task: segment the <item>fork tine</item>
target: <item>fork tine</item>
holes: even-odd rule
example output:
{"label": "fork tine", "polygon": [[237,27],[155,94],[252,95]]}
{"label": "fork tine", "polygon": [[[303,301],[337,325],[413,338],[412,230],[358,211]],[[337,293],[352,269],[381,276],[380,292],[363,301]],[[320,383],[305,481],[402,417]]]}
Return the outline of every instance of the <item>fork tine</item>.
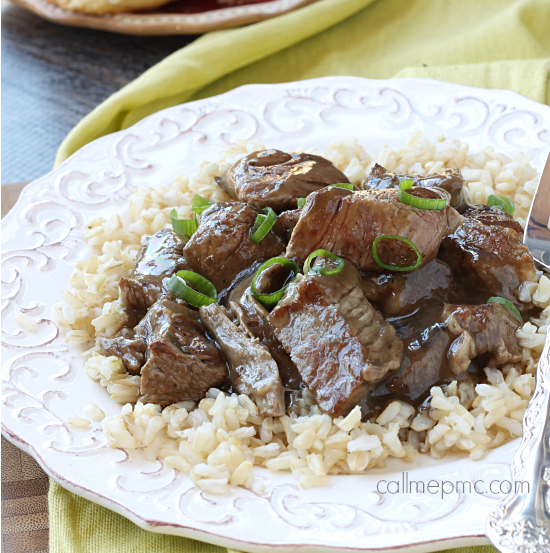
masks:
{"label": "fork tine", "polygon": [[549,153],[535,196],[533,200],[525,229],[523,242],[529,249],[535,260],[548,270],[550,271],[550,153]]}

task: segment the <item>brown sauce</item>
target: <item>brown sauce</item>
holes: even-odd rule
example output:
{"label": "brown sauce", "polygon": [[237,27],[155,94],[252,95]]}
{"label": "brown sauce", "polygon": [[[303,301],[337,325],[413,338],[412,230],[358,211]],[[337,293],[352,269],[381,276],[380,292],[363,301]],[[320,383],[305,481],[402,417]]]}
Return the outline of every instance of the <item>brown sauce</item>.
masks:
{"label": "brown sauce", "polygon": [[[438,279],[435,271],[442,272],[441,265],[447,266],[436,260],[419,271],[415,278],[414,273],[405,276],[392,274],[374,276],[365,274],[363,287],[366,295],[396,330],[396,334],[404,341],[404,355],[400,369],[389,376],[372,391],[360,405],[364,421],[376,418],[393,400],[401,400],[413,406],[418,412],[427,407],[431,398],[430,389],[434,386],[445,386],[456,380],[459,384],[467,380],[474,384],[487,381],[483,369],[487,366],[487,358],[481,356],[473,360],[466,373],[454,374],[449,367],[447,355],[450,345],[456,337],[448,332],[442,318],[444,303],[451,303],[475,305],[485,304],[490,296],[488,292],[468,286],[465,278],[458,282],[453,279]],[[541,309],[533,309],[523,315],[524,320],[539,314]],[[423,282],[423,293],[419,293],[418,286]],[[443,281],[449,283],[446,288],[442,286]]]}
{"label": "brown sauce", "polygon": [[470,380],[470,374],[479,371],[472,365],[466,374],[456,375],[450,371],[447,361],[447,352],[454,338],[447,333],[445,325],[441,321],[443,302],[431,302],[425,304],[407,316],[387,319],[396,329],[396,334],[404,341],[404,356],[399,371],[391,375],[372,392],[361,406],[364,418],[368,419],[378,416],[388,404],[395,400],[401,400],[413,406],[419,412],[430,398],[430,389],[434,386],[441,386],[449,384],[454,380]]}

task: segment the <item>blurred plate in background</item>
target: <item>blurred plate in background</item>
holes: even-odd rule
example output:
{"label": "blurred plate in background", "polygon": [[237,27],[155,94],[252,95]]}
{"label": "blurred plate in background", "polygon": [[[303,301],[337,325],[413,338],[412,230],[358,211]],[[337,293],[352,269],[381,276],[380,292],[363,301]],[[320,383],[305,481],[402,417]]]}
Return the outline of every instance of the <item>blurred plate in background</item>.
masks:
{"label": "blurred plate in background", "polygon": [[318,0],[177,0],[154,10],[143,11],[138,13],[122,13],[111,15],[92,15],[65,10],[46,0],[11,0],[16,4],[23,7],[48,20],[60,24],[72,26],[92,28],[125,34],[147,35],[198,34],[220,29],[248,24],[272,18],[312,3]]}

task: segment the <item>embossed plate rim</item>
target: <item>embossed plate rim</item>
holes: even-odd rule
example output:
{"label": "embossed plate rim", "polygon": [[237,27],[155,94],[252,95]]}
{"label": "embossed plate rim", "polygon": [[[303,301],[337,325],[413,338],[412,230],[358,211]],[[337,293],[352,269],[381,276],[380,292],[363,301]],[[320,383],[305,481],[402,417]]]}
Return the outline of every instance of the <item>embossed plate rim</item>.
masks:
{"label": "embossed plate rim", "polygon": [[[545,127],[541,127],[541,121],[550,121],[550,109],[509,91],[485,90],[420,79],[403,79],[387,81],[378,81],[348,77],[330,77],[300,82],[271,85],[248,85],[219,96],[168,109],[150,116],[130,128],[102,138],[84,147],[53,172],[28,185],[16,205],[2,222],[5,240],[10,240],[23,224],[39,226],[32,217],[32,211],[41,198],[47,200],[50,196],[68,205],[70,200],[65,200],[72,182],[78,180],[78,175],[93,170],[86,188],[87,198],[103,200],[107,193],[100,187],[110,183],[112,189],[109,193],[110,203],[117,204],[112,194],[127,195],[131,183],[142,184],[147,175],[157,170],[162,174],[162,163],[157,168],[153,162],[170,156],[166,153],[161,155],[162,148],[176,148],[172,144],[186,143],[191,153],[212,158],[210,151],[215,152],[240,132],[240,123],[246,127],[247,116],[252,127],[256,124],[255,133],[269,129],[271,140],[292,141],[307,145],[309,139],[293,138],[293,134],[313,130],[327,142],[333,137],[335,127],[342,126],[348,113],[342,110],[363,110],[365,120],[373,114],[387,110],[386,117],[380,124],[380,128],[394,117],[392,136],[400,129],[408,132],[423,125],[414,118],[422,116],[427,120],[437,119],[443,107],[440,103],[454,99],[454,108],[457,115],[455,127],[467,126],[467,104],[478,102],[485,105],[487,109],[486,116],[480,125],[486,125],[492,120],[491,109],[499,117],[494,121],[501,121],[508,116],[515,117],[522,113],[526,118],[526,128],[540,129],[536,136],[541,144],[541,150],[550,143],[550,133],[546,136]],[[33,438],[37,433],[32,434],[30,438],[25,436],[26,429],[32,427],[14,423],[8,408],[4,402],[2,428],[8,439],[34,456],[47,472],[62,485],[127,517],[146,529],[186,536],[218,544],[251,551],[285,550],[291,548],[312,551],[323,549],[334,551],[365,550],[397,551],[406,548],[410,551],[430,551],[442,548],[485,543],[483,523],[476,526],[475,531],[452,529],[444,536],[427,538],[426,529],[399,541],[399,534],[385,534],[375,547],[365,548],[365,540],[358,545],[357,539],[338,543],[320,543],[307,535],[306,529],[290,530],[286,535],[278,534],[269,536],[261,543],[256,539],[242,537],[247,525],[241,525],[236,533],[230,535],[219,526],[212,531],[207,531],[198,522],[179,526],[162,519],[162,511],[155,511],[155,516],[144,517],[142,507],[129,496],[133,491],[124,489],[125,481],[121,485],[118,479],[112,485],[120,496],[108,497],[99,490],[83,484],[82,475],[69,464],[62,465],[56,449],[59,443],[52,440],[48,450],[43,442]],[[269,123],[269,106],[276,105],[276,101],[280,102],[279,110],[286,109],[286,102],[292,104],[292,123],[298,125],[297,129],[282,131]],[[325,493],[335,495],[341,487],[351,486],[353,482],[367,482],[370,477],[336,477],[340,485],[323,491],[307,491],[300,494],[311,499]],[[459,465],[464,473],[472,473],[485,466],[452,457],[447,462],[437,465],[451,471]],[[83,206],[80,211],[73,209],[74,223],[68,235],[81,242],[83,222],[82,215],[89,212]],[[516,440],[503,448],[499,448],[497,457],[504,462],[495,462],[496,457],[490,455],[493,464],[509,464],[514,450],[520,441]],[[468,505],[469,498],[457,497],[450,506],[463,517],[466,506],[476,508],[487,498],[477,498],[473,505]],[[514,143],[523,139],[519,123],[517,127],[504,132],[507,143]],[[228,116],[222,128],[208,128],[208,118],[213,114],[217,117]],[[109,466],[125,462],[135,463],[134,457],[117,460],[118,450],[110,450],[105,454],[111,456]],[[404,522],[377,519],[388,528],[393,524],[393,532],[411,525]],[[180,123],[188,123],[185,117],[191,113],[197,114],[197,120],[186,130],[176,126]],[[350,507],[357,517],[360,510],[373,518],[365,507],[337,504],[338,508]],[[421,102],[420,97],[425,101],[430,98],[427,111],[414,110],[412,104]],[[273,492],[296,483],[283,475],[281,485],[275,484]],[[310,501],[309,505],[320,505],[323,509],[331,507],[330,498],[323,497],[323,503]],[[171,485],[186,487],[185,478],[176,476]],[[422,466],[411,467],[421,471],[430,470],[429,460],[424,460]],[[236,498],[235,502],[261,500],[244,495]],[[348,97],[361,98],[361,102],[347,106]],[[70,366],[66,374],[81,381],[82,374],[72,374]],[[430,523],[439,533],[436,512]],[[339,129],[339,136],[346,136],[354,133],[348,130]],[[398,120],[401,108],[408,114],[403,121]],[[331,116],[331,109],[342,114],[338,120]],[[93,392],[101,402],[105,399],[94,387]],[[118,161],[127,155],[127,166],[123,167]],[[18,239],[23,241],[32,235],[19,233]],[[405,509],[406,500],[402,499],[396,508]],[[170,172],[171,177],[182,172],[180,167]],[[155,144],[146,141],[152,136],[159,138]],[[391,474],[390,471],[372,473],[372,478],[380,474]],[[309,113],[304,106],[318,106]],[[75,196],[74,206],[83,199],[79,196]],[[200,497],[193,505],[195,509],[201,501]],[[229,512],[229,508],[223,504],[221,510]],[[48,231],[53,235],[56,230],[50,226]],[[30,375],[25,385],[32,386]],[[264,477],[268,473],[260,470],[258,474]],[[179,498],[192,491],[189,487]],[[141,149],[135,145],[144,140]],[[63,407],[61,397],[56,405]],[[100,388],[94,383],[89,381],[90,386]],[[30,268],[25,275],[31,278]],[[343,535],[352,537],[346,530]],[[149,497],[146,493],[139,492],[142,496]],[[86,451],[93,453],[95,449],[91,448]],[[50,380],[59,377],[52,374]],[[288,501],[288,493],[282,501]],[[450,109],[449,105],[445,104],[444,109]],[[275,475],[274,481],[282,475]],[[416,121],[411,128],[411,120]],[[158,476],[143,477],[152,479]],[[79,455],[73,451],[70,455]],[[266,508],[265,517],[269,515]]]}

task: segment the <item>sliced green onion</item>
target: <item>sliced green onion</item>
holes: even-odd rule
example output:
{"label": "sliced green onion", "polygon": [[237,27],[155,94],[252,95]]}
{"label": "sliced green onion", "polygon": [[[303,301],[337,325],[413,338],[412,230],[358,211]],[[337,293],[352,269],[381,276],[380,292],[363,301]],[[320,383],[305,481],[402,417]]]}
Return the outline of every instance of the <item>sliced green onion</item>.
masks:
{"label": "sliced green onion", "polygon": [[493,303],[497,303],[509,309],[515,316],[519,320],[521,324],[523,324],[523,320],[521,315],[517,308],[508,300],[504,298],[500,297],[492,297],[487,300],[487,304]]}
{"label": "sliced green onion", "polygon": [[261,210],[261,214],[258,215],[252,229],[251,228],[250,239],[256,244],[260,242],[269,232],[275,223],[277,219],[277,217],[274,211],[270,206]]}
{"label": "sliced green onion", "polygon": [[213,204],[213,202],[197,194],[195,194],[191,208],[192,211],[196,214],[200,214]]}
{"label": "sliced green onion", "polygon": [[283,288],[270,294],[263,294],[258,292],[256,288],[256,282],[260,275],[271,265],[278,264],[286,267],[292,270],[294,274],[293,281],[301,271],[299,265],[294,262],[282,257],[274,257],[262,264],[258,269],[251,283],[251,292],[264,306],[269,307],[276,305],[284,295],[287,288],[290,283],[286,284]]}
{"label": "sliced green onion", "polygon": [[[344,267],[344,261],[333,253],[323,249],[318,249],[311,253],[305,261],[303,271],[305,275],[311,272],[325,276],[332,276],[341,272]],[[315,257],[323,257],[331,261],[338,262],[336,269],[326,269],[319,266],[314,266],[310,268],[311,263]]]}
{"label": "sliced green onion", "polygon": [[515,206],[514,202],[510,199],[506,197],[502,196],[490,195],[487,201],[487,205],[491,207],[493,206],[498,208],[506,212],[511,215],[513,215],[515,210]]}
{"label": "sliced green onion", "polygon": [[[412,271],[421,265],[422,260],[422,256],[420,252],[413,242],[403,237],[392,235],[380,235],[375,239],[372,247],[374,259],[379,266],[388,270],[399,271]],[[417,260],[414,265],[406,266],[402,266],[391,264],[386,264],[380,260],[377,249],[378,242],[383,239],[392,239],[406,243],[414,250],[417,255]]]}
{"label": "sliced green onion", "polygon": [[406,190],[407,190],[413,187],[414,183],[413,179],[404,179],[399,183],[398,198],[401,202],[416,208],[431,210],[440,210],[444,209],[447,203],[447,198],[438,199],[420,198],[407,193]]}
{"label": "sliced green onion", "polygon": [[173,229],[180,237],[185,236],[191,237],[197,229],[198,227],[196,220],[180,219],[177,217],[177,213],[175,209],[173,209],[170,214]]}
{"label": "sliced green onion", "polygon": [[297,201],[297,206],[299,209],[303,208],[305,204],[307,199],[305,198],[299,198]]}
{"label": "sliced green onion", "polygon": [[346,189],[352,191],[354,190],[354,188],[353,184],[349,183],[338,183],[336,184],[332,184],[328,186],[333,187],[334,187]]}
{"label": "sliced green onion", "polygon": [[[186,270],[181,270],[175,274],[166,282],[166,288],[180,298],[184,300],[191,305],[198,307],[216,302],[218,298],[217,290],[211,282],[195,272]],[[193,285],[196,289],[189,287],[187,282]]]}
{"label": "sliced green onion", "polygon": [[252,236],[260,227],[263,223],[267,217],[263,214],[259,214],[256,218],[255,222],[250,232]]}

